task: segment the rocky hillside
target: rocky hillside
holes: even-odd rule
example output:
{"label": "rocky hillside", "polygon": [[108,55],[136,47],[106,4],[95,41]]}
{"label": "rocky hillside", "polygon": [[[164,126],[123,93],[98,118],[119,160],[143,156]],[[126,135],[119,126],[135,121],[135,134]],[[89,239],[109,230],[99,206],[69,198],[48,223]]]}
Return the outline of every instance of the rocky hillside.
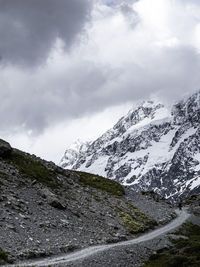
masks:
{"label": "rocky hillside", "polygon": [[198,92],[187,99],[181,101],[174,106],[170,112],[160,103],[156,103],[152,101],[144,102],[136,108],[130,111],[115,124],[113,128],[109,130],[99,138],[93,142],[79,145],[76,149],[67,149],[60,165],[64,168],[85,171],[101,175],[119,182],[124,185],[129,186],[133,189],[139,191],[145,191],[152,190],[170,200],[175,200],[180,197],[200,192],[200,92]]}
{"label": "rocky hillside", "polygon": [[14,261],[68,252],[95,244],[102,244],[124,240],[132,238],[136,234],[141,233],[160,224],[170,221],[174,216],[173,210],[169,204],[158,198],[155,194],[151,195],[141,194],[134,195],[133,192],[114,181],[99,176],[81,172],[64,170],[53,163],[42,160],[33,155],[11,148],[9,144],[0,139],[0,251],[0,265]]}

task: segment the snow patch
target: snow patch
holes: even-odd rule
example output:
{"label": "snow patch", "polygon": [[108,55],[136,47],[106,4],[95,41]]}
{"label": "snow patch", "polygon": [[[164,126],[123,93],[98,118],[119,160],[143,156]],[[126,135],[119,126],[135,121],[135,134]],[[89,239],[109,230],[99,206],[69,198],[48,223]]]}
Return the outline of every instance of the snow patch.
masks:
{"label": "snow patch", "polygon": [[96,160],[95,161],[90,167],[86,168],[85,166],[81,166],[79,169],[80,171],[87,172],[100,175],[101,176],[106,177],[105,167],[107,163],[107,161],[109,157],[102,156],[100,157]]}

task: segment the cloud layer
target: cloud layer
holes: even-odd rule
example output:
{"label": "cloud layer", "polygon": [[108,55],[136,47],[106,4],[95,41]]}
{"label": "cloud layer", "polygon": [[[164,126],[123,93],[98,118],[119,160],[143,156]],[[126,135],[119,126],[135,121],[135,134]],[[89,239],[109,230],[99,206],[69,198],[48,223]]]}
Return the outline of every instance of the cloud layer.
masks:
{"label": "cloud layer", "polygon": [[57,1],[53,0],[44,1],[38,0],[0,0],[0,34],[1,38],[0,47],[0,57],[3,65],[8,63],[16,65],[16,64],[34,66],[32,65],[43,63],[58,38],[62,40],[67,49],[72,43],[74,39],[81,31],[88,17],[91,6],[91,1],[87,0],[61,0]]}
{"label": "cloud layer", "polygon": [[[29,131],[37,135],[49,127],[60,122],[91,115],[106,108],[157,95],[167,100],[174,100],[182,97],[184,93],[192,92],[200,87],[200,5],[199,1],[174,0],[104,1],[95,1],[91,15],[89,12],[92,5],[90,1],[76,0],[71,1],[61,0],[57,1],[25,0],[0,0],[0,33],[1,37],[0,50],[2,61],[7,64],[1,66],[0,79],[0,96],[3,101],[0,107],[1,130],[18,131]],[[75,42],[76,37],[84,30],[84,35]]]}

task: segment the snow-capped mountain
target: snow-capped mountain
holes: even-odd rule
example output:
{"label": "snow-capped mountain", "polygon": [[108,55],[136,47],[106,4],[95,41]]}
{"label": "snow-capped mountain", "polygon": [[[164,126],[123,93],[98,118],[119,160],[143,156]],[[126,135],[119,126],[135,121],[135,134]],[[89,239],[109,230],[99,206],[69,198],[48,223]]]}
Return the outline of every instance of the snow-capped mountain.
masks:
{"label": "snow-capped mountain", "polygon": [[83,142],[78,139],[78,140],[71,145],[65,152],[64,156],[61,160],[60,165],[64,168],[69,166],[73,166],[80,156],[80,155],[84,155],[88,148],[90,144],[90,142]]}
{"label": "snow-capped mountain", "polygon": [[171,111],[166,108],[162,104],[151,101],[145,101],[136,108],[130,111],[115,124],[113,128],[109,130],[98,139],[89,143],[79,144],[78,149],[67,149],[64,156],[61,161],[61,166],[65,168],[79,170],[97,174],[113,179],[136,190],[153,190],[165,197],[173,199],[193,193],[200,192],[200,91],[188,98],[174,105]]}

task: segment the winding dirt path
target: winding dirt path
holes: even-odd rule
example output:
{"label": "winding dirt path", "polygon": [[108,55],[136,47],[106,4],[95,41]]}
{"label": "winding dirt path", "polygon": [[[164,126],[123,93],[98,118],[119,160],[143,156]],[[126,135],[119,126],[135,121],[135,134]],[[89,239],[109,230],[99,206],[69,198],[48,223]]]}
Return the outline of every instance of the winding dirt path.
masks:
{"label": "winding dirt path", "polygon": [[139,244],[139,243],[154,239],[155,238],[159,236],[163,235],[173,230],[183,224],[189,217],[190,216],[184,208],[182,211],[176,211],[177,215],[178,215],[176,219],[172,220],[171,222],[164,226],[148,233],[144,234],[137,238],[130,240],[113,244],[105,245],[101,245],[89,247],[75,252],[60,256],[53,257],[41,259],[33,261],[19,263],[14,265],[8,265],[6,266],[12,267],[16,266],[20,267],[27,266],[46,266],[61,265],[66,263],[75,262],[83,259],[88,258],[93,255],[117,247],[122,247],[135,244]]}

